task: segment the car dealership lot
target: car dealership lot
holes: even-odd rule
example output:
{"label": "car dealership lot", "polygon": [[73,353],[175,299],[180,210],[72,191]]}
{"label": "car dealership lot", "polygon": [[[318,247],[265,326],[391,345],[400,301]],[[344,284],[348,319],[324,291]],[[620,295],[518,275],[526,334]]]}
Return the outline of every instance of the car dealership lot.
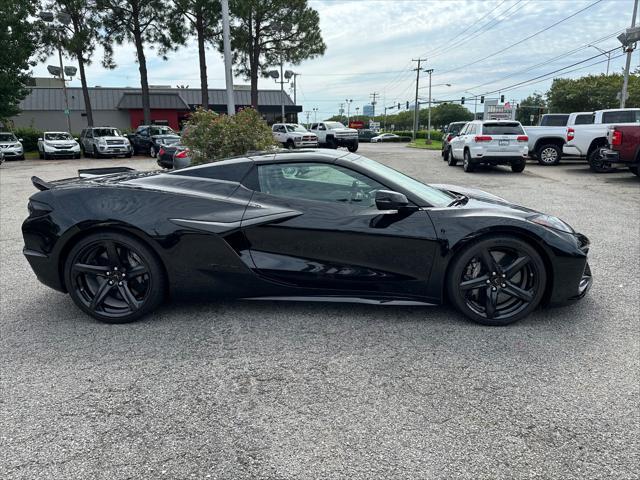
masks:
{"label": "car dealership lot", "polygon": [[590,261],[596,282],[586,299],[570,307],[541,310],[508,328],[490,328],[472,324],[449,307],[376,307],[359,305],[259,302],[176,303],[163,307],[154,316],[130,325],[101,325],[79,311],[68,297],[39,284],[21,253],[20,224],[26,215],[26,198],[35,191],[28,178],[33,174],[49,180],[74,175],[78,168],[121,165],[144,169],[156,168],[151,158],[6,162],[0,169],[0,344],[2,395],[0,426],[0,478],[258,478],[631,478],[637,475],[639,422],[638,409],[640,218],[640,181],[627,170],[605,175],[592,174],[584,162],[567,161],[556,167],[543,167],[529,161],[523,175],[501,167],[465,174],[460,167],[448,167],[438,152],[414,149],[397,144],[360,145],[359,152],[429,182],[459,184],[485,189],[510,200],[561,217],[592,240]]}

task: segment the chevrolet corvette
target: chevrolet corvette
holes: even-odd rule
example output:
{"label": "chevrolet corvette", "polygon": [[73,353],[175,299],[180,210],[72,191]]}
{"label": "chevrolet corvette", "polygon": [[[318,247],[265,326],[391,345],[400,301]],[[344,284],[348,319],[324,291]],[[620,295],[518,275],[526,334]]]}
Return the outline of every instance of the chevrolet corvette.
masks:
{"label": "chevrolet corvette", "polygon": [[587,259],[590,241],[560,219],[510,202],[484,191],[442,184],[425,184],[366,157],[342,151],[317,149],[313,150],[259,153],[174,171],[138,171],[123,167],[80,170],[78,177],[54,181],[31,178],[38,191],[30,198],[28,218],[23,222],[24,253],[39,281],[52,288],[67,293],[80,309],[102,322],[123,323],[139,319],[168,299],[193,294],[214,298],[359,302],[389,305],[432,305],[449,302],[470,319],[485,325],[505,325],[523,318],[541,305],[567,304],[584,297],[593,281]]}

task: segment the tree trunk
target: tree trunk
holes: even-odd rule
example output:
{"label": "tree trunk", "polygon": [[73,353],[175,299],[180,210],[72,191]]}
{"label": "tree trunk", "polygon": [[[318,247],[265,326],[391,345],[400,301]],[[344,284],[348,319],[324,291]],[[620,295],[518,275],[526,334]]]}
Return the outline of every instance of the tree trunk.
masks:
{"label": "tree trunk", "polygon": [[207,69],[205,51],[205,40],[204,23],[203,12],[199,11],[196,15],[196,27],[199,59],[200,73],[201,95],[201,103],[203,108],[209,109],[208,90]]}
{"label": "tree trunk", "polygon": [[87,125],[90,127],[94,126],[91,102],[89,94],[85,72],[85,68],[83,56],[83,52],[79,51],[76,55],[78,62],[81,83],[85,107],[86,116],[87,120]]}
{"label": "tree trunk", "polygon": [[144,52],[144,45],[141,34],[138,19],[134,17],[134,31],[133,33],[139,67],[141,86],[141,92],[143,115],[143,122],[145,126],[151,124],[151,117],[150,106],[149,89],[147,72],[146,59]]}

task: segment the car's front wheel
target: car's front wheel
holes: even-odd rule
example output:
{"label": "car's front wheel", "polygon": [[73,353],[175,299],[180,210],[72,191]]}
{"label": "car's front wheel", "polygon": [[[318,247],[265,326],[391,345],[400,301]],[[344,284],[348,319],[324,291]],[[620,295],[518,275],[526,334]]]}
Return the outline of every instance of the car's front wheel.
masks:
{"label": "car's front wheel", "polygon": [[164,273],[160,262],[150,248],[133,237],[114,232],[104,232],[91,235],[79,241],[71,250],[67,258],[64,271],[66,287],[71,297],[78,307],[98,320],[108,323],[126,323],[134,321],[157,307],[164,300],[165,282]]}
{"label": "car's front wheel", "polygon": [[498,326],[510,324],[526,316],[538,306],[543,297],[546,284],[546,271],[542,259],[535,249],[527,243],[515,237],[503,235],[482,239],[466,247],[455,259],[450,267],[447,282],[449,298],[456,307],[469,318],[479,323]]}
{"label": "car's front wheel", "polygon": [[348,151],[352,153],[357,151],[359,146],[358,143],[359,142],[355,142],[350,144],[347,146]]}

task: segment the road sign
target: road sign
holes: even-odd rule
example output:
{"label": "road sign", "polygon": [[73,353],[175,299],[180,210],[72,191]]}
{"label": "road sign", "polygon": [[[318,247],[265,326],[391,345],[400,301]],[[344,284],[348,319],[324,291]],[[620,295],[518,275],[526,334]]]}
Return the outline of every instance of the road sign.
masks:
{"label": "road sign", "polygon": [[380,122],[378,122],[370,121],[369,124],[370,129],[378,129],[380,126]]}

